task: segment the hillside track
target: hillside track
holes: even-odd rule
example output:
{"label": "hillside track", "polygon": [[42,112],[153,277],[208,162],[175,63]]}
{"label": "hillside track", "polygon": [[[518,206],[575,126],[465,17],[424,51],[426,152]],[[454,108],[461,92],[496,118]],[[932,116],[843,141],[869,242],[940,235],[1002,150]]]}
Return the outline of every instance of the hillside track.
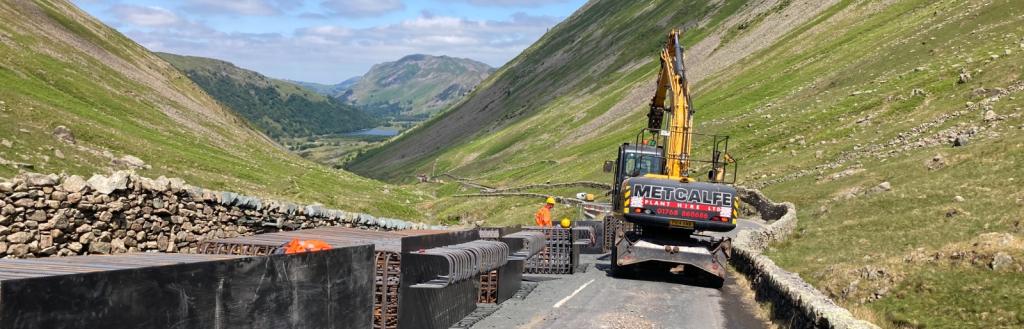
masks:
{"label": "hillside track", "polygon": [[[701,328],[769,328],[769,324],[757,316],[757,307],[744,287],[731,277],[739,274],[729,273],[730,277],[722,289],[707,288],[684,277],[642,271],[645,277],[615,278],[608,274],[609,263],[607,255],[582,255],[579,262],[590,265],[586,272],[573,275],[547,276],[525,276],[524,280],[536,281],[540,285],[523,300],[511,299],[502,304],[499,310],[476,324],[472,328]],[[762,223],[752,220],[740,221],[740,229],[728,234],[733,237],[740,230],[759,227]]]}

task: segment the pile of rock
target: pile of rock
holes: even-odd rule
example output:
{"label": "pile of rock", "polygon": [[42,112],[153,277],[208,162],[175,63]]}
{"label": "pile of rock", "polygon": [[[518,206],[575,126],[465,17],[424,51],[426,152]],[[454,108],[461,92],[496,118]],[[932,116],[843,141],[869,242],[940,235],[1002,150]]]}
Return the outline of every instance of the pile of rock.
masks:
{"label": "pile of rock", "polygon": [[120,171],[108,176],[95,175],[87,180],[79,176],[49,175],[26,173],[7,181],[0,180],[0,257],[36,257],[133,252],[137,251],[194,252],[200,241],[284,230],[328,226],[343,226],[377,230],[425,229],[426,225],[325,208],[317,205],[306,206],[190,186],[180,179],[160,177],[156,179],[145,178],[126,171]]}

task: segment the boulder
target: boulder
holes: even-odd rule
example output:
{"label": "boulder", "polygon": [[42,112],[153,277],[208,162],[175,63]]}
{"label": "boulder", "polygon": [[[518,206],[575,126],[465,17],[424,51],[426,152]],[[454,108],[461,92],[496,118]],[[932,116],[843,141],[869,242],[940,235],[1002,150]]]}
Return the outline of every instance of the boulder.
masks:
{"label": "boulder", "polygon": [[89,253],[94,254],[110,254],[112,249],[111,243],[99,241],[96,241],[89,244]]}
{"label": "boulder", "polygon": [[41,247],[42,249],[38,253],[44,256],[51,256],[57,253],[59,249],[55,246],[51,245],[46,247]]}
{"label": "boulder", "polygon": [[983,115],[983,119],[985,122],[989,122],[994,121],[998,119],[998,115],[992,110],[986,110]]}
{"label": "boulder", "polygon": [[12,182],[0,182],[0,193],[10,193],[14,191],[14,186],[16,185]]}
{"label": "boulder", "polygon": [[116,238],[110,242],[111,250],[111,252],[116,253],[123,253],[127,252],[127,248],[124,241],[122,239]]}
{"label": "boulder", "polygon": [[61,185],[62,189],[66,192],[73,193],[77,192],[81,192],[87,185],[86,180],[82,177],[77,175],[73,175],[64,179]]}
{"label": "boulder", "polygon": [[179,178],[170,178],[169,180],[168,178],[169,184],[169,189],[173,192],[179,192],[183,190],[186,190],[188,187],[184,180],[183,180]]}
{"label": "boulder", "polygon": [[29,208],[34,207],[36,201],[30,198],[21,198],[23,199],[19,199],[14,202],[14,206],[22,208]]}
{"label": "boulder", "polygon": [[47,220],[47,215],[45,211],[41,210],[36,210],[29,215],[27,219],[31,221],[39,222],[43,222]]}
{"label": "boulder", "polygon": [[971,81],[972,77],[969,72],[965,71],[963,71],[959,74],[959,78],[957,82],[959,84],[963,84],[967,83]]}
{"label": "boulder", "polygon": [[86,232],[79,237],[78,242],[83,244],[83,245],[91,243],[95,239],[95,235],[91,232]]}
{"label": "boulder", "polygon": [[7,254],[16,258],[21,258],[29,254],[29,246],[25,244],[15,244],[8,247]]}
{"label": "boulder", "polygon": [[19,232],[8,235],[5,240],[13,244],[23,244],[32,241],[34,238],[34,236],[28,232]]}
{"label": "boulder", "polygon": [[53,132],[53,136],[60,141],[71,144],[75,144],[76,140],[71,130],[65,126],[61,125],[56,127]]}
{"label": "boulder", "polygon": [[967,137],[963,136],[956,136],[953,141],[953,146],[955,147],[959,147],[966,146],[968,142],[968,141]]}
{"label": "boulder", "polygon": [[997,271],[1013,270],[1013,258],[1008,254],[1004,252],[998,252],[994,257],[994,258],[990,265],[991,265],[992,270]]}
{"label": "boulder", "polygon": [[75,231],[75,232],[80,234],[90,232],[92,231],[92,226],[89,224],[82,224],[82,225],[76,228]]}
{"label": "boulder", "polygon": [[111,160],[110,164],[113,166],[119,166],[124,167],[130,169],[143,169],[147,167],[144,161],[134,156],[129,155],[125,155],[120,158],[116,158]]}
{"label": "boulder", "polygon": [[942,168],[946,166],[946,162],[944,157],[940,154],[936,154],[932,159],[925,161],[925,167],[930,170],[937,170]]}
{"label": "boulder", "polygon": [[77,242],[72,242],[67,245],[68,249],[77,254],[77,253],[81,253],[84,247],[81,243]]}
{"label": "boulder", "polygon": [[26,182],[29,186],[44,187],[51,187],[57,184],[58,177],[55,175],[46,175],[35,173],[27,173],[20,175],[19,179],[20,178]]}
{"label": "boulder", "polygon": [[105,177],[101,175],[94,175],[87,181],[87,185],[92,189],[102,194],[109,194],[115,191],[123,190],[127,188],[130,174],[124,171],[117,171],[109,177]]}
{"label": "boulder", "polygon": [[67,197],[67,202],[73,205],[73,204],[77,204],[82,199],[83,195],[80,193],[69,193]]}

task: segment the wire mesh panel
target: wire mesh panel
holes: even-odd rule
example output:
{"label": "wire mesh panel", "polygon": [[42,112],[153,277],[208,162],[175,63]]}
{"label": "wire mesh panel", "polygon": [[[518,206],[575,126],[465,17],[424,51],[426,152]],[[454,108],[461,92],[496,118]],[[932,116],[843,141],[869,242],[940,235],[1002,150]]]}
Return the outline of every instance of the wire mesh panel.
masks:
{"label": "wire mesh panel", "polygon": [[545,237],[545,247],[537,254],[527,260],[524,272],[531,274],[573,274],[576,265],[574,261],[578,255],[578,246],[573,245],[573,235],[572,230],[554,227],[529,227],[525,230],[535,231],[543,233]]}
{"label": "wire mesh panel", "polygon": [[[589,233],[590,236],[585,238],[590,239],[590,244],[581,246],[581,254],[602,254],[607,252],[605,230],[606,223],[603,221],[585,220],[583,221],[576,221],[574,224],[582,231],[577,233],[581,234],[585,234]],[[577,235],[577,237],[585,237],[582,235]],[[591,232],[582,232],[588,230]]]}
{"label": "wire mesh panel", "polygon": [[615,236],[617,231],[620,227],[620,220],[613,216],[606,216],[603,222],[604,224],[604,230],[603,235],[604,243],[603,248],[604,252],[609,252],[615,245]]}
{"label": "wire mesh panel", "polygon": [[376,254],[375,287],[374,291],[373,328],[378,329],[398,328],[398,315],[399,295],[401,262],[400,254],[392,252],[378,251]]}
{"label": "wire mesh panel", "polygon": [[264,245],[258,245],[243,243],[237,243],[221,242],[219,243],[205,242],[200,244],[197,254],[240,255],[247,255],[252,256],[273,254],[278,248],[278,246]]}

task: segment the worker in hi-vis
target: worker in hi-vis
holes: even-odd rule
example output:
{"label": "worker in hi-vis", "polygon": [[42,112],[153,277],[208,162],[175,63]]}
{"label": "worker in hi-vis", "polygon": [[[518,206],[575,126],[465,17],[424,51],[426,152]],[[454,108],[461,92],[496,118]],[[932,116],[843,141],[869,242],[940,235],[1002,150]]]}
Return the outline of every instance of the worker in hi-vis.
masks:
{"label": "worker in hi-vis", "polygon": [[551,211],[555,204],[555,200],[554,197],[548,197],[544,205],[537,211],[535,215],[535,219],[537,226],[546,227],[552,226]]}

